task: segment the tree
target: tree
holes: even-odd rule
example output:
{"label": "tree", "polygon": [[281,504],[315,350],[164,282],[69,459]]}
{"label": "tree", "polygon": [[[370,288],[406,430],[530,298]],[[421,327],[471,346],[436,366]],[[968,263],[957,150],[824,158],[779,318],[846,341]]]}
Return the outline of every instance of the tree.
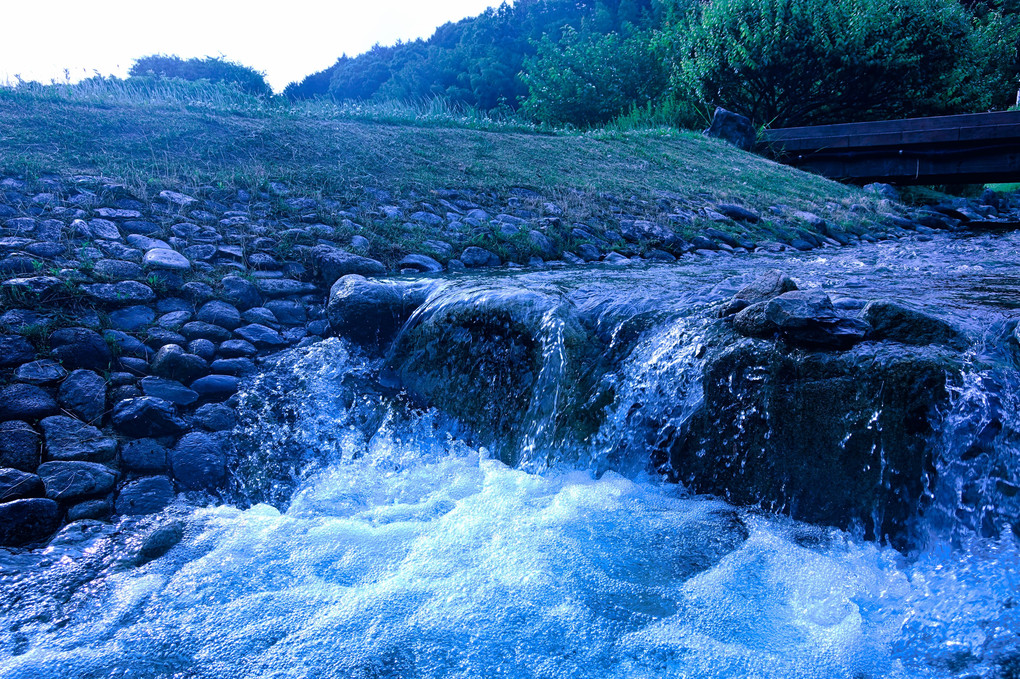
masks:
{"label": "tree", "polygon": [[137,59],[128,72],[132,76],[150,76],[170,78],[179,78],[192,81],[205,80],[234,84],[247,93],[259,96],[270,96],[273,92],[264,79],[264,74],[253,69],[219,57],[210,57],[202,59],[192,58],[186,60],[176,55],[153,55]]}

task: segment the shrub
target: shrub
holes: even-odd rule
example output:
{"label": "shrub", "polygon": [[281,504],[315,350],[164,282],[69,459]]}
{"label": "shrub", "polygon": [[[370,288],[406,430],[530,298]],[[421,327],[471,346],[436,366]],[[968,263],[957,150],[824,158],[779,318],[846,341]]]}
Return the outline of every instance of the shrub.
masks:
{"label": "shrub", "polygon": [[129,71],[130,76],[153,76],[167,78],[178,78],[190,81],[207,80],[214,83],[223,83],[234,84],[246,93],[258,96],[272,96],[272,90],[266,82],[263,74],[251,68],[217,57],[183,59],[177,56],[152,55],[136,60]]}

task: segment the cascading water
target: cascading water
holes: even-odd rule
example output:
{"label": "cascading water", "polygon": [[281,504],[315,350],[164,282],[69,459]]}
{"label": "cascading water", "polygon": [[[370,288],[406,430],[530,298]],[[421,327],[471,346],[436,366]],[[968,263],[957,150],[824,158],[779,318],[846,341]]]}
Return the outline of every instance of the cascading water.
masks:
{"label": "cascading water", "polygon": [[[431,408],[401,390],[390,357],[372,357],[336,338],[285,353],[243,388],[231,504],[183,510],[185,538],[167,554],[136,569],[107,569],[78,587],[58,587],[69,567],[59,562],[3,580],[0,635],[0,677],[977,677],[1020,677],[1020,551],[1007,519],[1017,520],[1016,374],[1008,316],[1020,303],[1011,285],[1020,273],[1019,238],[986,238],[844,249],[828,257],[759,255],[663,267],[548,272],[449,281],[436,288],[413,322],[459,305],[527,288],[526,314],[507,323],[537,322],[536,371],[519,378],[539,395],[525,410],[519,437]],[[693,494],[663,478],[667,459],[651,455],[684,433],[705,401],[700,382],[706,336],[719,304],[757,273],[781,265],[802,284],[863,298],[892,297],[940,311],[986,342],[973,351],[933,436],[936,453],[918,519],[927,539],[908,554],[863,539],[863,534],[815,525]],[[596,362],[579,348],[561,304],[581,310],[604,350]],[[762,413],[744,412],[736,430],[758,426]],[[573,373],[567,362],[583,355],[587,371]],[[504,407],[498,418],[521,416]]]}

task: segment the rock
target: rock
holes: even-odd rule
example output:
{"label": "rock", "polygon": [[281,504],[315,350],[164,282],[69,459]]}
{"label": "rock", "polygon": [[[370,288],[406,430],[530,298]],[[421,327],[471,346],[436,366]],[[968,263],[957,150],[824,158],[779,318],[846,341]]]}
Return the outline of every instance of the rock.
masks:
{"label": "rock", "polygon": [[934,446],[929,418],[949,403],[948,385],[959,377],[960,357],[940,347],[913,347],[895,344],[862,343],[845,352],[788,351],[779,343],[734,338],[725,333],[711,342],[701,382],[704,395],[702,404],[669,445],[671,465],[679,480],[695,492],[718,494],[733,504],[762,506],[766,510],[790,514],[797,520],[840,526],[862,525],[871,537],[893,536],[894,545],[902,545],[905,527],[916,511],[931,467]]}
{"label": "rock", "polygon": [[330,286],[341,277],[351,274],[355,274],[368,277],[386,274],[386,267],[379,261],[326,246],[318,246],[312,249],[313,268],[318,279],[324,286]]}
{"label": "rock", "polygon": [[233,330],[240,326],[242,322],[240,313],[236,306],[221,301],[215,300],[206,303],[201,307],[196,315],[197,320],[210,324],[220,326],[229,330]]}
{"label": "rock", "polygon": [[115,307],[147,304],[155,301],[155,294],[149,286],[137,281],[120,281],[122,282],[83,285],[82,289],[91,300],[104,306]]}
{"label": "rock", "polygon": [[880,198],[896,201],[899,201],[899,194],[895,187],[884,183],[871,183],[865,185],[863,188],[864,191]]}
{"label": "rock", "polygon": [[45,490],[42,480],[37,475],[10,468],[0,468],[0,503],[10,502],[14,500],[45,496]]}
{"label": "rock", "polygon": [[734,299],[739,299],[751,304],[766,301],[797,289],[795,282],[780,270],[772,270],[760,276],[752,282],[742,288],[734,295]]}
{"label": "rock", "polygon": [[187,340],[206,339],[215,342],[220,342],[228,340],[232,337],[231,332],[225,328],[205,322],[199,321],[193,321],[184,325],[181,329],[181,333]]}
{"label": "rock", "polygon": [[258,323],[274,329],[278,328],[279,324],[275,314],[266,307],[255,307],[245,311],[241,317],[248,323]]}
{"label": "rock", "polygon": [[208,361],[212,360],[216,354],[216,345],[209,340],[203,339],[197,339],[189,341],[187,347],[188,352]]}
{"label": "rock", "polygon": [[38,498],[31,498],[0,504],[0,546],[18,546],[45,540],[59,528],[61,515],[59,506],[52,499]]}
{"label": "rock", "polygon": [[113,327],[119,330],[129,332],[135,332],[153,323],[155,319],[155,312],[150,308],[145,306],[136,305],[125,308],[115,310],[109,314],[110,322]]}
{"label": "rock", "polygon": [[256,279],[255,287],[264,295],[268,297],[287,297],[308,294],[316,292],[316,287],[312,284],[291,279],[279,278],[269,278],[263,279]]}
{"label": "rock", "polygon": [[191,385],[191,389],[198,393],[201,398],[208,400],[220,401],[228,398],[237,392],[239,384],[239,378],[231,375],[217,375],[213,374],[196,380]]}
{"label": "rock", "polygon": [[38,473],[46,487],[46,497],[61,503],[68,503],[104,494],[112,490],[116,480],[116,472],[101,464],[79,461],[54,461],[39,465]]}
{"label": "rock", "polygon": [[106,520],[113,512],[113,504],[109,498],[87,500],[69,507],[67,511],[66,520],[70,522],[92,519],[93,520]]}
{"label": "rock", "polygon": [[67,375],[67,371],[55,361],[48,359],[43,359],[20,365],[15,372],[15,379],[19,381],[37,385],[41,385],[50,384],[58,381]]}
{"label": "rock", "polygon": [[149,438],[130,440],[122,444],[120,451],[121,462],[124,468],[130,471],[141,472],[162,472],[167,470],[169,463],[167,449],[156,440]]}
{"label": "rock", "polygon": [[284,300],[272,300],[266,303],[266,307],[281,324],[288,325],[304,325],[307,320],[307,310],[303,305],[292,301]]}
{"label": "rock", "polygon": [[363,347],[377,349],[389,343],[416,308],[425,302],[428,290],[427,284],[409,284],[386,281],[369,280],[359,275],[348,275],[337,281],[331,288],[327,310],[327,316],[334,332]]}
{"label": "rock", "polygon": [[108,369],[112,360],[112,353],[105,339],[96,332],[87,328],[76,327],[57,330],[50,335],[49,342],[52,349],[51,354],[68,370],[82,369],[89,369],[99,371]]}
{"label": "rock", "polygon": [[122,357],[127,356],[144,359],[148,358],[152,352],[146,345],[136,338],[129,335],[121,331],[113,330],[105,330],[103,334],[103,339],[107,342],[109,346],[114,347]]}
{"label": "rock", "polygon": [[[104,219],[92,219],[87,224],[87,235],[92,238],[118,241],[122,239],[120,232],[116,225],[111,221]],[[74,224],[72,224],[72,229],[74,228]]]}
{"label": "rock", "polygon": [[171,451],[170,459],[174,477],[183,490],[214,490],[224,482],[226,473],[226,453],[221,442],[204,433],[192,432],[182,437]]}
{"label": "rock", "polygon": [[254,362],[247,358],[222,358],[213,361],[211,367],[214,373],[225,375],[230,375],[240,377],[254,374],[257,370]]}
{"label": "rock", "polygon": [[711,125],[704,133],[706,136],[722,139],[746,151],[753,150],[756,140],[756,132],[751,122],[748,118],[721,108],[716,108]]}
{"label": "rock", "polygon": [[152,476],[137,479],[125,485],[120,491],[115,504],[116,513],[120,515],[144,515],[159,512],[172,502],[175,496],[173,485],[166,476]]}
{"label": "rock", "polygon": [[674,233],[669,227],[645,220],[635,220],[621,223],[621,234],[624,239],[635,243],[640,241],[647,240],[662,242],[671,242],[675,237]]}
{"label": "rock", "polygon": [[123,434],[139,438],[169,436],[175,435],[186,429],[186,423],[178,417],[172,403],[159,399],[146,396],[119,401],[114,407],[112,421],[115,428]]}
{"label": "rock", "polygon": [[197,402],[199,394],[178,381],[156,377],[145,377],[139,382],[144,395],[164,400],[179,406],[187,406]]}
{"label": "rock", "polygon": [[258,348],[265,348],[272,349],[287,346],[286,340],[276,331],[270,328],[260,324],[250,324],[237,329],[235,332],[238,336],[254,345]]}
{"label": "rock", "polygon": [[498,256],[491,252],[482,248],[475,246],[469,246],[464,250],[459,258],[467,268],[473,268],[499,266],[501,262]]}
{"label": "rock", "polygon": [[58,412],[58,408],[56,403],[49,393],[34,385],[19,383],[14,383],[0,391],[0,421],[11,420],[36,420]]}
{"label": "rock", "polygon": [[144,536],[139,552],[138,566],[158,558],[165,554],[182,540],[184,535],[184,524],[179,521],[175,521],[160,526]]}
{"label": "rock", "polygon": [[397,266],[399,270],[410,269],[422,273],[432,273],[441,272],[443,268],[442,264],[430,257],[420,254],[410,254],[401,259]]}
{"label": "rock", "polygon": [[194,419],[195,423],[211,431],[228,431],[234,428],[236,424],[236,416],[232,408],[222,404],[216,403],[210,403],[204,405],[197,409],[194,415]]}
{"label": "rock", "polygon": [[209,368],[207,362],[199,356],[186,353],[182,347],[176,344],[166,344],[159,349],[151,363],[151,371],[153,375],[183,382],[190,382],[206,374]]}
{"label": "rock", "polygon": [[0,287],[10,297],[16,300],[22,299],[27,300],[38,300],[50,294],[61,286],[61,279],[51,276],[33,276],[35,277],[12,278],[3,282]]}
{"label": "rock", "polygon": [[99,429],[63,415],[56,415],[42,419],[41,424],[43,431],[47,458],[55,460],[77,460],[97,462],[107,461],[113,458],[117,447],[116,440],[104,436]]}
{"label": "rock", "polygon": [[602,256],[599,248],[590,243],[584,243],[577,247],[577,254],[586,262],[591,262],[596,261]]}
{"label": "rock", "polygon": [[733,204],[720,204],[716,206],[716,210],[727,217],[739,221],[750,223],[758,223],[761,219],[760,215],[753,211],[741,206]]}
{"label": "rock", "polygon": [[863,340],[871,328],[867,323],[858,319],[839,316],[827,295],[820,291],[802,291],[798,290],[785,293],[770,300],[752,305],[739,312],[734,318],[734,329],[749,336],[765,338],[775,333],[791,344],[820,349],[845,349]]}
{"label": "rock", "polygon": [[35,358],[36,352],[32,345],[24,338],[18,335],[6,335],[0,337],[0,369],[22,364]]}
{"label": "rock", "polygon": [[234,339],[221,343],[217,350],[217,354],[224,358],[253,357],[258,353],[257,348],[251,343],[245,340],[240,340]]}
{"label": "rock", "polygon": [[876,300],[865,305],[862,315],[863,319],[872,325],[872,330],[868,338],[878,340],[890,340],[912,345],[939,344],[958,349],[965,349],[969,343],[966,336],[947,322],[921,312],[888,300]]}
{"label": "rock", "polygon": [[85,422],[95,424],[100,422],[106,410],[106,381],[93,371],[81,369],[72,372],[61,384],[58,391],[58,400],[62,408]]}
{"label": "rock", "polygon": [[528,232],[528,239],[542,255],[546,259],[552,258],[555,254],[555,248],[551,240],[544,234],[536,230],[532,230]]}
{"label": "rock", "polygon": [[194,198],[185,194],[168,190],[164,190],[159,193],[159,197],[163,200],[173,205],[180,207],[187,207],[197,202],[197,199]]}
{"label": "rock", "polygon": [[262,303],[262,298],[256,287],[250,282],[242,278],[235,276],[226,276],[222,281],[224,299],[243,311],[249,308],[258,306]]}
{"label": "rock", "polygon": [[34,472],[40,463],[40,435],[25,421],[11,420],[13,421],[0,422],[0,467],[19,469],[28,472]]}

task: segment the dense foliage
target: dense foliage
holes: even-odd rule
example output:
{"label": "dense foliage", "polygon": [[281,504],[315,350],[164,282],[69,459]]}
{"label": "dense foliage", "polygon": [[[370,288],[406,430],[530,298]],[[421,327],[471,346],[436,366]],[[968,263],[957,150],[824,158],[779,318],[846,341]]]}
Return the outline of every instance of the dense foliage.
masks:
{"label": "dense foliage", "polygon": [[177,78],[189,81],[207,80],[213,83],[225,83],[235,85],[246,93],[258,96],[268,96],[272,94],[272,90],[266,82],[263,74],[251,68],[217,57],[183,59],[177,56],[159,55],[152,55],[136,60],[129,71],[130,76],[153,76],[165,78]]}
{"label": "dense foliage", "polygon": [[540,123],[574,126],[664,124],[695,127],[718,105],[752,116],[756,124],[777,126],[1001,109],[1016,103],[1020,36],[1020,4],[1015,0],[518,0],[472,18],[441,26],[430,39],[374,48],[356,57],[343,56],[331,67],[286,88],[292,100],[322,96],[342,101],[425,101],[436,99],[485,111],[512,109]]}

